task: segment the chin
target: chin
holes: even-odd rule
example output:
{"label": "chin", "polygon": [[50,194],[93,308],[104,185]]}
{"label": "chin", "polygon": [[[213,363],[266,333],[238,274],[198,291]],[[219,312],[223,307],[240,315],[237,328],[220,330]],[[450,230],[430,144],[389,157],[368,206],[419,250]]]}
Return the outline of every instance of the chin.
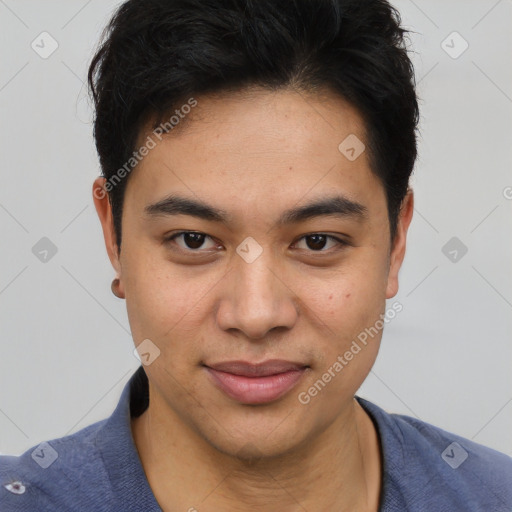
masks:
{"label": "chin", "polygon": [[226,416],[220,429],[217,424],[215,429],[209,428],[201,432],[203,439],[216,450],[228,456],[252,463],[256,462],[261,459],[270,459],[280,457],[298,448],[309,438],[304,420],[299,421],[287,412],[282,413],[271,421],[255,414],[253,421],[248,421],[248,412],[243,411],[243,419],[238,418],[231,421]]}

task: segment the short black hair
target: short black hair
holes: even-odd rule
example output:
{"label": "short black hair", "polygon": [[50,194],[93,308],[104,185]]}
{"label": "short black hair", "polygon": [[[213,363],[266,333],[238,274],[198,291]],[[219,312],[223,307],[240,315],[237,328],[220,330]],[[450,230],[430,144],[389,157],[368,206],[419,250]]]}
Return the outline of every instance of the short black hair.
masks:
{"label": "short black hair", "polygon": [[339,95],[355,107],[364,120],[368,155],[372,172],[380,179],[386,194],[391,240],[395,237],[400,208],[407,191],[417,154],[416,135],[419,115],[413,66],[409,56],[405,37],[408,31],[401,27],[400,13],[385,0],[128,0],[118,8],[105,30],[101,44],[89,67],[88,80],[95,107],[94,134],[103,175],[111,185],[107,190],[112,208],[117,245],[121,248],[121,222],[124,193],[127,180],[114,176],[129,161],[136,165],[133,155],[138,138],[145,123],[153,116],[161,119],[189,98],[203,94],[240,91],[253,86],[274,90],[289,88],[310,92],[328,89]]}

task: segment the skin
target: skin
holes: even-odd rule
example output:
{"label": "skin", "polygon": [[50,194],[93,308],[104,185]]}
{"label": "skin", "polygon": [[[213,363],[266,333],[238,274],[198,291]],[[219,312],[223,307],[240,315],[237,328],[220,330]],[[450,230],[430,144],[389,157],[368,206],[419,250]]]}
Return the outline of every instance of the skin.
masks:
{"label": "skin", "polygon": [[[149,378],[150,404],[146,412],[132,421],[132,433],[147,477],[162,510],[235,511],[377,511],[381,489],[382,469],[379,441],[373,422],[353,397],[370,371],[379,350],[381,331],[305,406],[297,399],[300,392],[307,391],[366,328],[373,325],[385,311],[385,301],[398,292],[398,273],[405,254],[406,237],[413,210],[413,195],[410,189],[402,205],[396,236],[391,246],[385,192],[379,179],[371,172],[366,150],[353,162],[340,153],[338,146],[350,133],[365,141],[364,122],[352,105],[330,92],[307,94],[286,89],[275,92],[253,89],[235,94],[197,97],[198,104],[180,129],[166,135],[132,171],[127,185],[122,222],[122,251],[118,254],[108,199],[101,194],[105,179],[97,178],[93,185],[94,202],[101,222],[108,254],[120,281],[119,292],[125,299],[135,346],[148,337],[160,350],[160,356],[144,368]],[[236,402],[214,386],[202,365],[231,360],[258,362],[270,359],[284,359],[310,365],[300,381],[288,394],[269,404],[251,405]],[[320,216],[296,224],[275,225],[283,211],[332,194],[341,194],[367,207],[367,218]],[[150,217],[143,209],[172,193],[204,201],[232,215],[228,224],[183,215]],[[247,236],[253,237],[264,251],[254,262],[248,264],[235,250]],[[186,230],[206,233],[204,241],[190,247],[183,236],[164,243],[164,237]],[[316,246],[306,235],[325,233],[345,241],[347,246],[330,239]],[[150,131],[142,132],[140,138],[142,144]]]}

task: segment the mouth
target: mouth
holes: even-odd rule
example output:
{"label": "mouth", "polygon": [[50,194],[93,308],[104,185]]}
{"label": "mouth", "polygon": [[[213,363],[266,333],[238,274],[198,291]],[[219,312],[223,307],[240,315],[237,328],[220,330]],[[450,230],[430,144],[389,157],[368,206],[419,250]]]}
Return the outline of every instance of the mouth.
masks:
{"label": "mouth", "polygon": [[272,402],[284,396],[296,386],[309,367],[304,364],[281,360],[269,360],[256,364],[243,361],[231,361],[208,365],[203,365],[210,376],[214,385],[232,399],[243,404],[262,404]]}

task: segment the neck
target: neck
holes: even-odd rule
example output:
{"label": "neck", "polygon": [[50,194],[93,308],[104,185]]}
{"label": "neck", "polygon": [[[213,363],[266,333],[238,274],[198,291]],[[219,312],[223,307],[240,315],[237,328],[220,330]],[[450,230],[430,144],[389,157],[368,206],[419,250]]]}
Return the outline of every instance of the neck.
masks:
{"label": "neck", "polygon": [[236,457],[220,452],[182,422],[155,394],[151,394],[150,406],[141,416],[132,420],[133,437],[148,481],[163,512],[178,510],[208,512],[221,510],[226,512],[245,511],[285,512],[298,510],[319,511],[377,511],[381,486],[382,468],[378,436],[372,421],[354,399],[348,404],[345,413],[314,438],[295,448],[293,452],[270,458],[264,457],[258,458]]}

